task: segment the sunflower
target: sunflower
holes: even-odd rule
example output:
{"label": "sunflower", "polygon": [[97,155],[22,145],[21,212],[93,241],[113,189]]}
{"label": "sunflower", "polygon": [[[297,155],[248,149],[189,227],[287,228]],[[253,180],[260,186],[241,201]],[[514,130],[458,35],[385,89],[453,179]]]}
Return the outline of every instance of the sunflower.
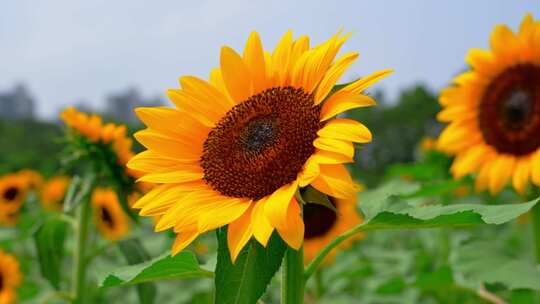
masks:
{"label": "sunflower", "polygon": [[34,170],[28,169],[24,169],[17,172],[17,175],[19,175],[23,181],[27,189],[35,191],[42,187],[43,182],[43,178],[40,173]]}
{"label": "sunflower", "polygon": [[[304,244],[304,262],[307,264],[317,256],[319,252],[330,242],[340,235],[363,222],[356,208],[357,203],[357,199],[341,199],[333,197],[329,197],[331,203],[335,207],[336,211],[319,204],[311,203],[304,205],[303,211],[305,227]],[[339,248],[349,248],[353,241],[363,238],[363,233],[357,234],[353,237],[340,244]],[[325,262],[327,263],[333,260],[337,251],[337,247],[325,258]]]}
{"label": "sunflower", "polygon": [[41,191],[40,195],[42,204],[44,208],[49,211],[61,211],[63,207],[63,201],[70,181],[69,177],[65,176],[57,176],[48,180],[44,185]]}
{"label": "sunflower", "polygon": [[221,49],[220,67],[213,70],[208,81],[190,76],[180,78],[181,89],[168,90],[168,96],[177,108],[156,107],[135,109],[138,116],[148,128],[135,134],[135,138],[148,149],[132,159],[127,166],[145,173],[140,180],[160,184],[137,202],[134,207],[140,209],[140,214],[147,216],[161,215],[155,231],[162,231],[171,228],[178,234],[171,253],[176,254],[202,233],[228,224],[228,243],[233,261],[252,236],[262,245],[266,245],[274,229],[290,247],[297,249],[301,246],[304,234],[304,226],[295,194],[299,188],[311,185],[323,193],[341,198],[355,197],[355,187],[344,163],[353,162],[354,148],[353,143],[367,143],[373,138],[368,128],[355,120],[334,117],[349,109],[374,105],[376,101],[361,92],[391,72],[386,69],[334,90],[334,86],[343,73],[359,56],[355,52],[347,53],[334,61],[337,53],[348,37],[339,33],[320,45],[310,48],[307,35],[294,40],[290,31],[285,34],[271,54],[264,51],[258,35],[255,31],[249,37],[243,55],[226,46]]}
{"label": "sunflower", "polygon": [[60,117],[68,127],[90,141],[91,143],[109,145],[116,156],[120,165],[125,165],[129,159],[133,157],[132,148],[133,140],[127,136],[127,128],[123,125],[118,125],[111,123],[103,124],[101,117],[96,114],[88,114],[77,111],[74,107],[69,107],[60,114]]}
{"label": "sunflower", "polygon": [[116,241],[124,237],[129,231],[129,223],[127,215],[124,212],[121,207],[115,192],[108,188],[99,188],[93,191],[91,199],[93,209],[94,221],[98,229],[105,238],[111,241]]}
{"label": "sunflower", "polygon": [[26,194],[26,186],[25,182],[21,177],[16,174],[10,174],[0,178],[0,211],[10,213],[20,209],[24,201]]}
{"label": "sunflower", "polygon": [[525,193],[530,180],[540,187],[540,23],[529,15],[524,18],[518,33],[514,33],[505,25],[497,25],[491,35],[491,50],[471,49],[465,59],[472,68],[454,79],[455,85],[443,91],[440,97],[440,102],[444,108],[438,115],[438,119],[449,124],[441,134],[438,143],[438,148],[456,157],[450,170],[457,179],[471,173],[478,173],[476,180],[476,191],[482,191],[489,188],[492,194],[498,193],[510,180],[515,190],[521,194]]}
{"label": "sunflower", "polygon": [[21,282],[21,274],[19,268],[19,264],[16,258],[0,250],[0,304],[10,304],[16,302],[16,288],[18,288]]}

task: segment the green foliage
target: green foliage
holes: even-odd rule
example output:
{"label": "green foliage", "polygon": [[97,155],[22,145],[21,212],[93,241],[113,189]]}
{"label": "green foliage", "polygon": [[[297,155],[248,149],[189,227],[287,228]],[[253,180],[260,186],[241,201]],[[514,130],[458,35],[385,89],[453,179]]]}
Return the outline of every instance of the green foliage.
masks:
{"label": "green foliage", "polygon": [[220,304],[227,304],[256,303],[266,290],[269,283],[281,265],[283,256],[287,247],[278,235],[274,233],[265,248],[256,241],[252,239],[242,250],[233,265],[227,245],[227,228],[221,228],[217,232],[219,246],[218,251],[218,262],[216,268],[215,288],[216,296],[215,303]]}
{"label": "green foliage", "polygon": [[62,261],[64,254],[64,243],[66,236],[67,223],[61,220],[53,218],[49,218],[42,224],[35,234],[34,238],[38,256],[41,273],[44,278],[46,278],[55,289],[60,289],[60,283],[62,271]]}
{"label": "green foliage", "polygon": [[[118,243],[120,250],[124,256],[127,261],[129,265],[133,265],[137,264],[142,263],[151,259],[151,257],[138,239],[128,239]],[[155,284],[149,283],[141,283],[136,286],[139,298],[140,304],[150,304],[154,303],[157,292]]]}
{"label": "green foliage", "polygon": [[167,253],[150,261],[134,265],[122,267],[116,269],[112,271],[106,270],[99,281],[102,287],[111,287],[123,285],[129,285],[138,284],[146,282],[150,282],[168,280],[176,280],[189,278],[206,277],[213,277],[212,273],[200,267],[194,255],[190,252],[184,251],[173,257]]}

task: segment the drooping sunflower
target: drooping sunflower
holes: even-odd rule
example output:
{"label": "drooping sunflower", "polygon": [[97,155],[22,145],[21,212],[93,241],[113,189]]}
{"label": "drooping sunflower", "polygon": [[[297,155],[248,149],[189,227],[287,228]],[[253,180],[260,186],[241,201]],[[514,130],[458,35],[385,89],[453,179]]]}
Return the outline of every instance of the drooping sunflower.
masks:
{"label": "drooping sunflower", "polygon": [[28,169],[24,169],[17,172],[17,173],[21,178],[24,183],[26,188],[33,191],[36,191],[41,188],[41,187],[43,183],[43,179],[42,175],[38,172],[34,170]]}
{"label": "drooping sunflower", "polygon": [[505,25],[496,26],[490,37],[491,50],[471,49],[465,60],[472,68],[454,79],[454,85],[441,93],[440,102],[444,108],[438,115],[438,119],[449,124],[441,134],[438,143],[439,149],[456,156],[450,171],[458,178],[471,173],[479,173],[476,177],[476,191],[482,191],[489,188],[491,194],[496,194],[510,181],[517,192],[524,193],[530,180],[540,187],[540,23],[528,15],[522,22],[518,33],[514,33]]}
{"label": "drooping sunflower", "polygon": [[334,86],[344,72],[359,56],[353,52],[334,59],[349,35],[338,34],[311,49],[308,36],[302,36],[295,41],[290,30],[282,38],[272,53],[264,51],[258,33],[252,32],[242,55],[226,46],[221,49],[220,66],[211,72],[209,81],[190,76],[180,78],[181,89],[168,90],[168,96],[177,108],[156,107],[135,109],[138,116],[148,128],[135,134],[135,138],[148,149],[133,158],[127,166],[145,173],[140,180],[160,184],[137,202],[134,207],[140,209],[140,215],[161,216],[156,226],[156,232],[172,228],[178,234],[171,253],[176,254],[202,233],[228,224],[228,243],[233,261],[252,236],[262,245],[266,245],[274,229],[291,248],[299,249],[304,239],[304,226],[295,194],[298,188],[310,185],[322,192],[338,198],[351,198],[355,196],[355,186],[343,163],[353,162],[354,144],[369,142],[372,136],[367,127],[356,121],[335,116],[349,109],[374,105],[376,101],[362,93],[371,85],[389,74],[390,70],[381,71],[334,90]]}
{"label": "drooping sunflower", "polygon": [[62,210],[63,206],[63,202],[68,186],[69,186],[70,178],[66,176],[56,176],[46,181],[42,189],[40,194],[41,202],[45,210],[52,211],[58,211]]}
{"label": "drooping sunflower", "polygon": [[[341,199],[333,197],[328,197],[336,211],[322,205],[308,202],[303,209],[303,217],[305,225],[304,246],[304,262],[307,264],[316,257],[321,250],[339,235],[362,223],[362,219],[357,210],[357,201],[355,198],[347,199]],[[363,233],[359,233],[343,242],[336,248],[325,258],[325,262],[327,263],[333,260],[338,249],[348,248],[354,240],[363,239]]]}
{"label": "drooping sunflower", "polygon": [[24,181],[21,177],[16,174],[10,174],[0,178],[0,209],[4,212],[10,213],[20,209],[24,201],[26,194],[27,189]]}
{"label": "drooping sunflower", "polygon": [[19,267],[19,263],[15,257],[4,252],[0,249],[0,304],[11,304],[16,303],[17,294],[16,290],[19,286],[21,282],[21,275]]}
{"label": "drooping sunflower", "polygon": [[92,194],[91,201],[93,208],[93,216],[95,225],[103,236],[105,238],[111,241],[117,241],[124,237],[129,231],[129,219],[122,209],[115,192],[108,188],[96,188]]}

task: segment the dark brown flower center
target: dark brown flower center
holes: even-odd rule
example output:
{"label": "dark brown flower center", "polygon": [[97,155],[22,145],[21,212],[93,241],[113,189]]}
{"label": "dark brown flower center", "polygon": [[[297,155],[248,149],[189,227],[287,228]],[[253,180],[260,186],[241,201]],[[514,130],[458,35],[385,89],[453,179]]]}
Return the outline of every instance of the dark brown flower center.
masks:
{"label": "dark brown flower center", "polygon": [[5,200],[9,202],[14,201],[17,197],[20,191],[19,190],[17,187],[12,186],[10,187],[9,187],[5,190],[3,195]]}
{"label": "dark brown flower center", "polygon": [[4,281],[3,274],[4,273],[0,272],[0,293],[4,288],[4,284],[5,286]]}
{"label": "dark brown flower center", "polygon": [[[337,221],[337,215],[334,211],[329,208],[319,204],[313,203],[306,203],[303,208],[303,216],[305,227],[305,232],[304,237],[306,240],[318,237],[323,236],[327,233],[333,228]],[[332,205],[336,206],[336,201],[330,198]]]}
{"label": "dark brown flower center", "polygon": [[495,78],[487,87],[480,103],[479,120],[480,129],[487,144],[493,146],[498,152],[516,155],[526,155],[540,147],[540,67],[533,64],[520,64],[507,69]]}
{"label": "dark brown flower center", "polygon": [[314,97],[300,89],[287,87],[269,89],[251,97],[247,100],[235,106],[218,122],[216,126],[209,134],[204,144],[201,165],[204,170],[204,178],[208,184],[223,195],[257,200],[270,194],[284,185],[294,181],[306,161],[315,151],[313,143],[321,126],[320,119],[320,106],[314,106]]}
{"label": "dark brown flower center", "polygon": [[109,211],[106,207],[102,207],[100,211],[102,220],[109,228],[113,229],[114,227],[114,221],[113,217]]}

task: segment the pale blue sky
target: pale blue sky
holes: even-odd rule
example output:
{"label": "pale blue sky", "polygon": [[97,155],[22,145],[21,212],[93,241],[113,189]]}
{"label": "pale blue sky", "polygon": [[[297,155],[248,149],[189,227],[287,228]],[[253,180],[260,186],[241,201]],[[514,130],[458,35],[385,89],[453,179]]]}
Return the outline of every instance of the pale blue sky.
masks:
{"label": "pale blue sky", "polygon": [[287,29],[292,29],[296,35],[309,34],[314,42],[321,42],[341,28],[354,32],[343,51],[357,50],[362,55],[345,77],[366,74],[384,68],[394,68],[397,72],[377,86],[387,90],[392,97],[401,89],[417,82],[423,82],[437,90],[448,82],[452,75],[464,67],[463,59],[469,47],[487,47],[489,34],[496,23],[506,23],[515,29],[527,11],[540,19],[540,4],[536,1],[514,0],[461,0],[443,1],[429,0],[401,1],[397,0],[361,1],[184,1],[102,0],[84,1],[62,0],[3,0],[0,4],[0,91],[8,88],[18,81],[25,81],[39,101],[38,108],[40,115],[50,117],[61,107],[82,99],[89,100],[97,107],[102,107],[105,94],[121,90],[132,85],[140,87],[145,95],[161,94],[168,88],[177,87],[177,77],[188,74],[205,78],[211,68],[218,65],[220,47],[225,44],[237,49],[242,48],[250,31],[259,30],[266,48],[271,48]]}

